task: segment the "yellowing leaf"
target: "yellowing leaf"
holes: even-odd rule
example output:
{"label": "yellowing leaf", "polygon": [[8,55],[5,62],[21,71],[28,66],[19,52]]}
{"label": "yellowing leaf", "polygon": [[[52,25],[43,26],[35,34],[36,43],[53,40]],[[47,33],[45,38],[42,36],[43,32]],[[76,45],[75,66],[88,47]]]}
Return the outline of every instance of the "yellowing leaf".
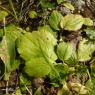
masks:
{"label": "yellowing leaf", "polygon": [[84,18],[80,15],[75,15],[77,14],[73,15],[75,14],[67,14],[67,15],[63,17],[60,23],[62,29],[70,31],[75,31],[79,30],[82,26],[84,22]]}
{"label": "yellowing leaf", "polygon": [[79,93],[80,94],[84,94],[82,95],[87,94],[88,91],[86,87],[83,85],[79,83],[72,83],[74,82],[70,83],[70,85],[71,89]]}
{"label": "yellowing leaf", "polygon": [[93,44],[93,43],[88,41],[87,39],[83,39],[83,40],[79,42],[78,51],[78,60],[81,61],[89,61],[91,58],[92,54],[95,50],[95,44]]}
{"label": "yellowing leaf", "polygon": [[[10,67],[10,56],[7,45],[7,40],[6,36],[4,36],[2,42],[1,43],[0,52],[0,56],[3,62],[6,64],[7,68],[12,68]],[[13,54],[11,55],[15,57],[14,54],[14,49],[11,50],[13,50],[11,54]],[[13,58],[12,57],[13,60],[11,60],[12,61],[15,59]],[[12,48],[11,45],[10,47]],[[11,52],[11,51],[10,50],[10,52]]]}
{"label": "yellowing leaf", "polygon": [[63,3],[64,6],[69,9],[73,11],[74,11],[74,6],[70,3]]}
{"label": "yellowing leaf", "polygon": [[[5,35],[4,35],[0,45],[0,56],[5,65],[5,74],[8,73],[12,73],[10,72],[14,69],[12,67],[15,62],[18,64],[19,63],[15,61],[15,42],[18,37],[20,37],[21,30],[19,30],[17,26],[13,25],[10,25],[6,27],[5,31],[2,29],[3,32],[5,32]],[[8,80],[8,77],[7,78]]]}
{"label": "yellowing leaf", "polygon": [[59,27],[60,20],[62,19],[62,15],[56,11],[53,11],[50,16],[49,19],[49,23],[52,28],[56,30],[60,30]]}

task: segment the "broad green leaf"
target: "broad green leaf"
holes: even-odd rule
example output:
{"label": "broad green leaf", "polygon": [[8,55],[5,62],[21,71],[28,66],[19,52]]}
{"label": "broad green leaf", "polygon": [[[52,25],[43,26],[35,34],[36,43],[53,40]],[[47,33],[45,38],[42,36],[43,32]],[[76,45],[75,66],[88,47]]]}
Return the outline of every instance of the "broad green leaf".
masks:
{"label": "broad green leaf", "polygon": [[44,58],[39,58],[41,57],[37,58],[34,58],[33,60],[33,58],[29,61],[26,62],[26,65],[24,69],[25,71],[29,76],[42,77],[46,75],[50,72],[51,68],[50,67]]}
{"label": "broad green leaf", "polygon": [[0,21],[2,21],[7,15],[8,17],[8,13],[5,11],[0,10]]}
{"label": "broad green leaf", "polygon": [[54,51],[54,47],[56,44],[56,40],[50,32],[44,31],[34,31],[31,33],[27,33],[24,35],[23,36],[21,39],[21,41],[18,46],[18,51],[23,59],[26,61],[25,67],[24,69],[27,74],[31,76],[39,77],[39,76],[41,77],[48,74],[50,72],[51,68],[50,69],[50,64],[54,63],[54,61],[55,61],[57,57]]}
{"label": "broad green leaf", "polygon": [[[54,52],[54,46],[55,46],[57,42],[53,35],[50,33],[46,31],[34,31],[31,33],[27,32],[26,34],[22,36],[21,41],[18,46],[18,50],[21,55],[21,56],[24,60],[29,61],[33,56],[33,58],[38,57],[43,57],[44,55],[48,57],[53,60],[57,60],[55,59],[57,58],[55,53]],[[27,42],[27,46],[26,44]]]}
{"label": "broad green leaf", "polygon": [[89,18],[84,18],[84,25],[89,26],[93,26],[93,21]]}
{"label": "broad green leaf", "polygon": [[28,16],[32,19],[36,18],[37,16],[37,15],[36,11],[29,11]]}
{"label": "broad green leaf", "polygon": [[12,65],[13,63],[14,65],[15,59],[15,42],[18,37],[20,37],[20,34],[22,30],[20,30],[17,26],[13,25],[8,25],[10,26],[7,26],[5,30],[4,29],[5,35],[4,34],[3,38],[0,45],[0,56],[5,65],[5,75],[7,73],[11,73],[11,70],[13,70]]}
{"label": "broad green leaf", "polygon": [[54,37],[57,38],[57,32],[50,27],[49,25],[44,25],[46,26],[38,27],[38,31],[47,31],[51,33],[51,35],[52,33]]}
{"label": "broad green leaf", "polygon": [[81,61],[89,61],[91,58],[92,54],[95,50],[95,44],[92,42],[90,42],[86,39],[84,39],[80,41],[78,47],[78,60]]}
{"label": "broad green leaf", "polygon": [[80,29],[84,23],[84,19],[81,15],[73,14],[68,14],[62,18],[60,24],[62,29],[70,31],[76,31]]}
{"label": "broad green leaf", "polygon": [[64,6],[69,9],[73,11],[74,11],[74,6],[70,3],[63,3]]}
{"label": "broad green leaf", "polygon": [[62,16],[59,12],[55,11],[53,11],[50,16],[48,21],[49,21],[50,26],[54,29],[56,30],[60,30],[59,25],[60,22],[62,18]]}
{"label": "broad green leaf", "polygon": [[38,31],[47,31],[51,33],[55,32],[57,31],[52,30],[50,26],[48,25],[44,25],[46,26],[38,27]]}
{"label": "broad green leaf", "polygon": [[76,57],[76,53],[74,48],[72,44],[73,43],[67,42],[63,42],[58,45],[57,53],[59,58],[64,62],[64,61],[69,62],[71,62],[68,64],[70,64],[74,63],[77,58]]}
{"label": "broad green leaf", "polygon": [[60,4],[64,2],[66,0],[57,0],[57,3]]}
{"label": "broad green leaf", "polygon": [[88,28],[84,30],[86,33],[87,37],[91,40],[95,40],[95,29],[89,28]]}

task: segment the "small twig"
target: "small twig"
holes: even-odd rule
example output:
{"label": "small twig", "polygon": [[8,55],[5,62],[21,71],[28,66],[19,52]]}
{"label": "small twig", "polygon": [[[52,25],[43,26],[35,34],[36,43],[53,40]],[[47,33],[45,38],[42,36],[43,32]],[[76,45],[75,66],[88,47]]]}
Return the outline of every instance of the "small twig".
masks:
{"label": "small twig", "polygon": [[13,4],[12,0],[8,0],[11,7],[13,11],[14,15],[16,19],[17,21],[18,19],[18,18],[15,10]]}
{"label": "small twig", "polygon": [[[29,94],[32,95],[32,93],[28,88],[26,85],[24,85]],[[22,79],[20,79],[23,83],[24,83]]]}
{"label": "small twig", "polygon": [[19,15],[21,16],[22,11],[23,7],[26,2],[26,0],[22,2],[20,11]]}
{"label": "small twig", "polygon": [[[11,88],[8,88],[7,91],[10,92],[14,92],[15,90]],[[1,91],[6,91],[6,89],[2,88],[0,88]]]}
{"label": "small twig", "polygon": [[32,95],[32,92],[28,89],[26,85],[25,86],[25,87],[29,94]]}
{"label": "small twig", "polygon": [[6,94],[8,94],[8,80],[6,83]]}
{"label": "small twig", "polygon": [[88,69],[87,68],[87,73],[89,77],[89,79],[92,79]]}

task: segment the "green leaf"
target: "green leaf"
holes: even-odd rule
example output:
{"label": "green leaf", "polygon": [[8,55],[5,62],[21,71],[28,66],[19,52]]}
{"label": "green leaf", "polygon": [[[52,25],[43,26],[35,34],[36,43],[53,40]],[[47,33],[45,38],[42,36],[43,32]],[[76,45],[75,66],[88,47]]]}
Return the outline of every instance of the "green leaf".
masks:
{"label": "green leaf", "polygon": [[5,30],[2,31],[5,32],[5,35],[4,35],[0,45],[1,45],[0,50],[0,56],[5,65],[5,75],[7,73],[11,73],[11,70],[13,70],[12,65],[13,64],[15,63],[15,54],[16,56],[15,51],[15,41],[16,41],[18,37],[20,37],[21,30],[16,26],[14,25],[10,25],[6,27]]}
{"label": "green leaf", "polygon": [[44,58],[36,58],[32,59],[30,61],[26,62],[26,66],[24,68],[25,71],[29,76],[42,77],[48,74],[51,70],[50,66],[48,64]]}
{"label": "green leaf", "polygon": [[8,13],[5,11],[1,11],[0,9],[0,21],[2,21],[7,15],[8,17]]}
{"label": "green leaf", "polygon": [[13,92],[12,95],[22,95],[20,89],[17,89],[14,94]]}
{"label": "green leaf", "polygon": [[[24,33],[24,30],[13,24],[9,24],[11,25],[6,26],[4,31],[4,29],[1,29],[0,31],[6,34],[4,35],[6,36],[13,40],[14,41],[16,41],[17,37],[18,39],[22,34],[20,33]],[[13,38],[15,39],[12,39]]]}
{"label": "green leaf", "polygon": [[28,16],[32,19],[36,18],[37,16],[37,15],[36,11],[29,11]]}
{"label": "green leaf", "polygon": [[31,81],[29,80],[27,79],[29,78],[24,77],[21,73],[20,78],[20,85],[31,85]]}
{"label": "green leaf", "polygon": [[12,38],[11,40],[5,36],[4,35],[2,42],[1,43],[0,52],[0,56],[5,65],[6,69],[5,70],[6,73],[10,73],[11,68],[11,64],[14,63],[15,55],[15,46],[14,48],[15,44],[12,40],[11,42]]}
{"label": "green leaf", "polygon": [[63,85],[62,89],[59,89],[57,93],[57,95],[69,95],[70,93],[68,86],[66,82],[67,81],[63,81]]}
{"label": "green leaf", "polygon": [[84,18],[84,25],[89,26],[93,26],[93,21],[89,18]]}
{"label": "green leaf", "polygon": [[25,67],[24,69],[27,74],[31,76],[39,77],[39,76],[41,77],[48,74],[50,71],[51,70],[50,65],[53,65],[50,63],[54,63],[54,62],[57,58],[57,57],[54,51],[54,47],[56,44],[56,40],[50,32],[44,31],[34,31],[31,33],[27,33],[24,35],[23,36],[21,39],[21,41],[18,46],[18,51],[23,59],[26,61]]}
{"label": "green leaf", "polygon": [[74,11],[74,6],[70,3],[63,3],[64,6],[69,9],[73,11]]}
{"label": "green leaf", "polygon": [[22,92],[26,90],[28,85],[31,85],[31,81],[26,77],[21,74],[19,78],[20,78],[20,88]]}
{"label": "green leaf", "polygon": [[[63,63],[63,64],[58,63],[60,64],[54,65],[54,67],[56,70],[60,75],[61,79],[65,79],[66,77],[66,75],[68,75],[70,71],[70,68],[68,67],[69,66]],[[58,81],[58,76],[56,76],[56,74],[52,69],[49,76],[49,77],[53,84],[54,84],[54,82]]]}
{"label": "green leaf", "polygon": [[50,26],[54,29],[56,30],[60,30],[59,25],[60,22],[62,18],[62,16],[59,12],[55,11],[53,11],[50,16],[48,21],[49,21]]}
{"label": "green leaf", "polygon": [[34,95],[42,95],[41,91],[41,87],[40,87],[35,91]]}
{"label": "green leaf", "polygon": [[67,15],[63,17],[60,23],[62,29],[70,31],[76,31],[80,29],[84,23],[84,19],[81,15],[71,14],[67,14]]}
{"label": "green leaf", "polygon": [[4,34],[2,29],[0,29],[0,38],[2,38]]}
{"label": "green leaf", "polygon": [[63,42],[58,45],[57,53],[59,58],[64,62],[64,61],[69,62],[71,62],[68,64],[70,64],[74,63],[77,58],[76,57],[76,53],[74,48],[72,44],[73,43],[67,42]]}
{"label": "green leaf", "polygon": [[47,0],[40,0],[40,3],[43,10],[49,8],[53,8],[54,7],[54,3],[51,3]]}
{"label": "green leaf", "polygon": [[53,31],[49,25],[44,25],[46,26],[38,27],[38,31],[47,31],[51,33],[56,31]]}
{"label": "green leaf", "polygon": [[64,2],[66,0],[57,0],[57,3],[60,4]]}
{"label": "green leaf", "polygon": [[[46,31],[34,31],[31,33],[27,32],[26,34],[22,36],[21,41],[18,45],[18,50],[21,55],[21,56],[24,60],[29,61],[33,56],[33,58],[38,57],[43,57],[44,55],[52,59],[52,60],[56,60],[56,58],[57,58],[55,53],[54,52],[54,47],[57,43],[57,41],[52,34]],[[26,44],[27,42],[27,46]]]}
{"label": "green leaf", "polygon": [[91,73],[91,77],[94,77],[95,79],[95,58],[93,58],[90,63],[91,65],[90,64]]}
{"label": "green leaf", "polygon": [[91,42],[84,38],[84,39],[79,42],[78,49],[78,60],[81,61],[89,61],[91,58],[92,54],[95,50],[95,44],[92,43],[94,42]]}
{"label": "green leaf", "polygon": [[95,78],[91,77],[93,78],[89,79],[86,83],[86,86],[88,90],[88,95],[95,95],[95,90],[94,92],[95,86]]}
{"label": "green leaf", "polygon": [[15,58],[14,63],[11,64],[11,71],[13,71],[19,68],[20,62],[21,61],[16,59]]}
{"label": "green leaf", "polygon": [[54,37],[57,38],[57,32],[50,27],[49,25],[44,25],[46,26],[38,27],[38,31],[47,31],[51,33],[51,35],[52,33]]}
{"label": "green leaf", "polygon": [[88,28],[84,30],[86,33],[87,37],[91,40],[95,40],[95,29],[89,28]]}

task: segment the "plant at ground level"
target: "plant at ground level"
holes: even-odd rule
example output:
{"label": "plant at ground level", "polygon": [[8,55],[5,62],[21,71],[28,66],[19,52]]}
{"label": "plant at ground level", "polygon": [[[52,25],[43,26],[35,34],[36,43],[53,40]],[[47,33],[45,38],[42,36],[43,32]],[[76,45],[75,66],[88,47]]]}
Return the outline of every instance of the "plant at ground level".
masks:
{"label": "plant at ground level", "polygon": [[[46,91],[44,91],[46,79],[48,78],[50,87],[57,88],[56,93],[58,95],[70,95],[70,93],[74,94],[83,95],[83,94],[90,95],[94,95],[94,89],[95,67],[95,53],[94,55],[95,49],[95,30],[93,27],[93,21],[89,18],[85,18],[82,16],[83,15],[70,13],[71,14],[61,14],[61,12],[56,10],[53,10],[48,16],[48,17],[44,26],[39,25],[35,31],[29,32],[30,29],[26,29],[28,32],[23,29],[18,25],[12,24],[6,25],[5,21],[7,16],[8,16],[7,12],[1,10],[1,14],[3,14],[0,19],[1,22],[4,22],[4,27],[0,29],[0,62],[2,62],[4,69],[4,70],[0,70],[0,78],[4,77],[4,79],[8,81],[10,78],[11,73],[16,70],[20,71],[19,78],[21,89],[17,88],[15,92],[11,94],[14,95],[22,95],[21,91],[27,90],[30,95],[32,94],[32,90],[31,92],[28,87],[31,83],[30,81],[36,78],[40,78],[41,79],[41,83],[34,88],[37,88],[33,90],[33,94],[36,95],[40,95]],[[54,8],[55,4],[51,4],[52,1],[45,0],[40,0],[40,4],[43,11]],[[35,19],[40,18],[40,15],[34,10],[28,12],[28,19],[32,21],[32,23]],[[61,5],[61,4],[71,11],[74,11],[74,8],[72,4],[65,2],[65,0],[59,0],[61,1],[56,0],[59,5]],[[17,16],[12,3],[12,0],[9,0],[11,6],[14,13],[16,20]],[[45,3],[48,6],[44,6]],[[3,74],[1,74],[1,71],[2,71]],[[32,82],[32,86],[34,86],[33,84]],[[48,89],[48,87],[45,88]],[[24,66],[21,65],[23,64]]]}

